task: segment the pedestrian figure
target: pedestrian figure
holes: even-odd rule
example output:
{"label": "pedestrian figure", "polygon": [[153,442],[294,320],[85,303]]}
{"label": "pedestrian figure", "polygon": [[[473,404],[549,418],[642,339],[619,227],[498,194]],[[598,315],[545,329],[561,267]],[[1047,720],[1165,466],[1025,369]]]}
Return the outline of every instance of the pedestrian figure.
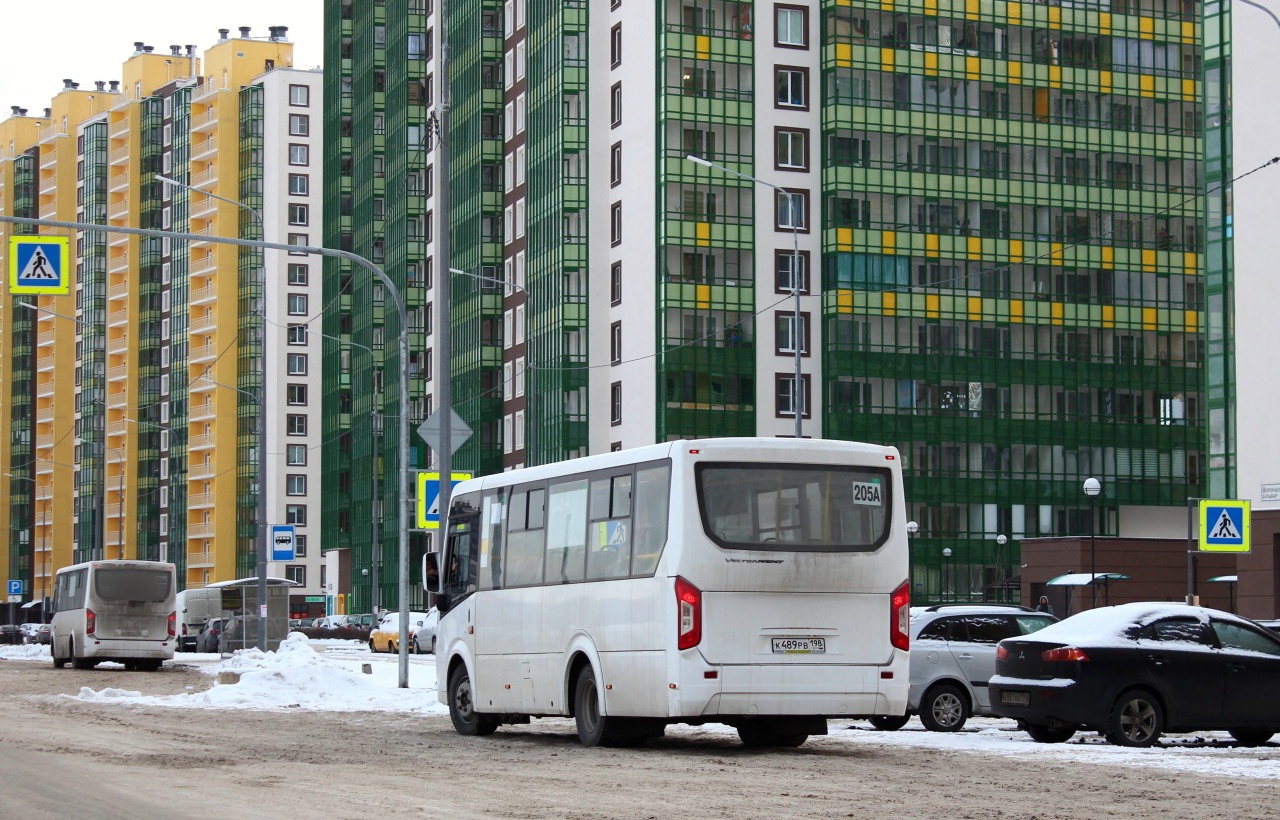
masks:
{"label": "pedestrian figure", "polygon": [[34,258],[34,264],[32,268],[30,278],[54,278],[50,272],[45,267],[47,260],[40,248],[36,248]]}
{"label": "pedestrian figure", "polygon": [[1042,595],[1036,608],[1036,611],[1043,612],[1052,615],[1054,614],[1053,609],[1049,602],[1047,596]]}

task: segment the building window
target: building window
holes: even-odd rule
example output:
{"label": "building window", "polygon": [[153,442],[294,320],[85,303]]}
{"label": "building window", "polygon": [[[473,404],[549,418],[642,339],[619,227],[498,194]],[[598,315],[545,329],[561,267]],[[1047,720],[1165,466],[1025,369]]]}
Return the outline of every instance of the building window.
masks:
{"label": "building window", "polygon": [[288,186],[290,195],[304,196],[309,195],[309,176],[306,174],[294,174],[292,173],[288,175]]}
{"label": "building window", "polygon": [[302,294],[290,293],[288,296],[288,315],[303,316],[307,315],[308,309],[308,294]]}
{"label": "building window", "polygon": [[288,265],[287,278],[288,285],[293,286],[307,286],[309,278],[308,266],[305,264],[292,263]]}
{"label": "building window", "polygon": [[294,376],[307,375],[307,354],[303,353],[289,353],[287,356],[287,367],[288,375]]}
{"label": "building window", "polygon": [[793,190],[788,192],[776,192],[777,211],[776,230],[794,230],[807,233],[808,191],[797,191]]}
{"label": "building window", "polygon": [[307,416],[304,414],[288,414],[286,419],[287,435],[296,436],[307,435]]}
{"label": "building window", "polygon": [[[287,404],[291,406],[306,406],[308,401],[307,385],[303,384],[287,384]],[[305,360],[303,364],[305,371]],[[304,373],[297,375],[306,375]]]}
{"label": "building window", "polygon": [[289,134],[293,136],[309,136],[309,116],[302,114],[289,114]]}
{"label": "building window", "polygon": [[610,401],[611,417],[611,425],[616,426],[621,424],[622,420],[622,387],[621,382],[614,382],[611,386],[611,397]]}
{"label": "building window", "polygon": [[307,552],[306,535],[295,534],[294,539],[294,546],[295,558],[300,559],[307,557]]}
{"label": "building window", "polygon": [[[795,383],[794,374],[776,374],[776,417],[783,417],[794,416],[796,411],[794,389]],[[802,417],[806,418],[810,416],[807,400],[809,389],[809,378],[808,374],[802,374],[801,391],[799,401]]]}
{"label": "building window", "polygon": [[[794,312],[775,312],[775,339],[776,343],[775,352],[780,355],[784,354],[791,355],[795,353],[796,334],[795,329]],[[807,356],[809,351],[809,317],[807,313],[801,311],[800,320],[800,348],[802,355]]]}
{"label": "building window", "polygon": [[305,166],[309,165],[309,146],[305,144],[289,144],[289,164],[296,166]]}
{"label": "building window", "polygon": [[288,217],[290,225],[305,226],[309,224],[309,212],[307,204],[294,204],[292,203],[288,205]]}
{"label": "building window", "polygon": [[619,201],[611,206],[611,221],[610,225],[611,231],[611,243],[614,247],[620,245],[622,241],[622,206]]}
{"label": "building window", "polygon": [[610,167],[610,172],[611,186],[616,186],[621,183],[622,171],[622,144],[619,142],[614,144],[611,148]]}
{"label": "building window", "polygon": [[780,108],[808,109],[807,89],[808,69],[801,67],[786,67],[780,66],[775,68],[776,106]]}
{"label": "building window", "polygon": [[610,341],[610,360],[612,364],[620,364],[622,359],[622,335],[621,322],[619,321],[611,324]]}
{"label": "building window", "polygon": [[610,47],[611,67],[616,68],[620,65],[622,57],[622,44],[621,23],[612,26],[610,37]]}
{"label": "building window", "polygon": [[303,474],[290,474],[286,476],[286,494],[290,496],[305,496],[307,493],[307,476]]}
{"label": "building window", "polygon": [[620,304],[622,300],[622,291],[621,276],[622,264],[620,261],[612,263],[611,268],[611,304],[616,305]]}
{"label": "building window", "polygon": [[775,128],[776,156],[776,168],[780,170],[801,171],[808,170],[809,165],[808,150],[808,131],[804,129]]}
{"label": "building window", "polygon": [[286,447],[286,462],[288,466],[307,466],[308,447],[304,444],[288,444]]}
{"label": "building window", "polygon": [[[801,251],[798,256],[791,250],[775,250],[775,291],[779,293],[791,293],[797,286],[803,294],[809,292],[807,279],[808,259],[808,251]],[[794,265],[798,270],[798,276],[794,275],[792,269]]]}
{"label": "building window", "polygon": [[616,127],[621,124],[622,116],[622,98],[621,83],[616,83],[611,87],[610,105],[611,127]]}
{"label": "building window", "polygon": [[306,586],[306,565],[286,565],[285,572],[286,579],[301,586]]}
{"label": "building window", "polygon": [[[309,235],[300,233],[288,233],[288,244],[300,247],[309,247]],[[307,255],[304,251],[290,251],[290,255]]]}
{"label": "building window", "polygon": [[777,5],[775,9],[775,46],[787,48],[808,48],[808,9],[797,6]]}
{"label": "building window", "polygon": [[287,330],[288,338],[288,344],[294,346],[304,346],[308,343],[307,326],[299,324],[300,325],[290,325]]}
{"label": "building window", "polygon": [[305,85],[295,85],[291,84],[289,87],[289,97],[290,105],[294,106],[309,107],[309,87]]}
{"label": "building window", "polygon": [[307,507],[303,504],[290,504],[286,506],[286,523],[295,526],[306,526],[307,520]]}

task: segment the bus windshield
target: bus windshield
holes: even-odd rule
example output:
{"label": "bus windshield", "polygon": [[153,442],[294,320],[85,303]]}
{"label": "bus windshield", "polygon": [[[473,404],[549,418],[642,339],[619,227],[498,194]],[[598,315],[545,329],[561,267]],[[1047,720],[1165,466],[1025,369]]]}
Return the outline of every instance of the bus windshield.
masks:
{"label": "bus windshield", "polygon": [[891,473],[886,469],[821,465],[782,465],[767,467],[757,463],[701,463],[696,468],[698,502],[706,534],[720,546],[728,549],[833,552],[874,550],[887,540],[890,520]]}
{"label": "bus windshield", "polygon": [[103,601],[160,603],[165,601],[170,594],[172,573],[163,570],[99,567],[94,574],[94,595]]}

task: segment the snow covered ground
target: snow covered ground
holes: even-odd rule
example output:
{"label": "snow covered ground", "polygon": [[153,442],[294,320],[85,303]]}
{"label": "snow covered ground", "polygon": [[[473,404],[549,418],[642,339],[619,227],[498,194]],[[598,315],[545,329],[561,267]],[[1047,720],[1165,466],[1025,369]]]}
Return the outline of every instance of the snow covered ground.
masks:
{"label": "snow covered ground", "polygon": [[[211,677],[226,669],[241,673],[237,684],[216,684],[205,691],[157,697],[123,689],[83,687],[75,698],[94,703],[210,709],[300,709],[324,711],[378,711],[448,715],[436,696],[434,655],[410,655],[409,689],[398,689],[398,657],[391,655],[374,655],[356,641],[312,641],[295,632],[276,651],[264,654],[255,649],[241,651],[224,660],[216,655],[179,653],[174,662],[195,665]],[[1035,744],[1009,720],[971,719],[963,732],[953,734],[926,732],[915,719],[898,732],[878,732],[862,721],[830,722],[830,738],[854,744],[895,745],[942,751],[963,751],[1017,759],[1059,763],[1081,763],[1158,768],[1223,777],[1280,780],[1280,742],[1256,748],[1236,747],[1225,732],[1167,736],[1160,748],[1126,749],[1111,746],[1094,734],[1082,733],[1066,744]],[[51,663],[48,646],[0,646],[0,660]],[[736,730],[720,726],[699,728],[733,734]],[[363,664],[371,665],[372,675],[361,672]],[[672,735],[685,730],[673,726]]]}

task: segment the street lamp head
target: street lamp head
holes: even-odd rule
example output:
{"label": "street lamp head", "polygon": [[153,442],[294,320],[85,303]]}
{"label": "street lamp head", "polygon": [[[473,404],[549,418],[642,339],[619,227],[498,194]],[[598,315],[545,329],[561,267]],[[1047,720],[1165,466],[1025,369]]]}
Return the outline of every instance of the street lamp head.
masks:
{"label": "street lamp head", "polygon": [[952,554],[952,550],[949,548],[945,548],[941,551],[944,558],[950,558]]}
{"label": "street lamp head", "polygon": [[1007,537],[1002,534],[998,534],[995,539],[997,544],[1002,546],[1007,543]]}
{"label": "street lamp head", "polygon": [[685,159],[708,168],[712,167],[712,163],[707,159],[690,154],[687,154]]}
{"label": "street lamp head", "polygon": [[1097,496],[1101,493],[1102,487],[1101,483],[1098,478],[1091,477],[1086,479],[1083,485],[1083,493],[1092,498]]}
{"label": "street lamp head", "polygon": [[909,536],[913,536],[917,534],[919,527],[918,523],[915,521],[908,521],[905,526],[907,532]]}

